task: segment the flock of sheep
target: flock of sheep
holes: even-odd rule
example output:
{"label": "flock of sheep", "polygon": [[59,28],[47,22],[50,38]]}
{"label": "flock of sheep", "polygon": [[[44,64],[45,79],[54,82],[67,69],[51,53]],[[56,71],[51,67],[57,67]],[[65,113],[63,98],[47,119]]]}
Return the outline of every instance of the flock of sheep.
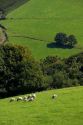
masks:
{"label": "flock of sheep", "polygon": [[15,98],[14,97],[10,99],[10,102],[15,101],[32,101],[36,98],[36,94],[34,93],[35,94],[31,94],[27,96],[21,97],[22,96]]}
{"label": "flock of sheep", "polygon": [[[21,96],[16,98],[12,97],[10,100],[10,102],[17,101],[27,101],[25,102],[34,101],[36,98],[36,94],[34,93],[35,94],[31,94],[27,96],[21,97]],[[55,95],[54,93],[51,98],[54,99],[58,98],[57,97],[56,93]]]}

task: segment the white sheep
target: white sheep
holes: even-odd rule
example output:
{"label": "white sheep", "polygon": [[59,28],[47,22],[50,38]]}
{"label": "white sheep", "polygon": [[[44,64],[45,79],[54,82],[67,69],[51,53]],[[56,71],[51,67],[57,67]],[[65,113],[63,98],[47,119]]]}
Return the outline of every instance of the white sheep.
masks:
{"label": "white sheep", "polygon": [[27,99],[27,96],[24,96],[23,99]]}
{"label": "white sheep", "polygon": [[29,100],[26,98],[24,99],[22,100],[26,102]]}
{"label": "white sheep", "polygon": [[28,95],[27,99],[31,98],[32,97],[31,93],[30,95]]}
{"label": "white sheep", "polygon": [[27,100],[29,101],[34,101],[34,98],[32,97]]}
{"label": "white sheep", "polygon": [[52,99],[56,99],[57,97],[56,93],[55,95],[54,93],[52,96]]}
{"label": "white sheep", "polygon": [[33,92],[32,96],[35,100],[36,97],[36,94],[34,93]]}
{"label": "white sheep", "polygon": [[17,100],[18,101],[22,101],[24,99],[22,97],[18,97]]}
{"label": "white sheep", "polygon": [[28,101],[27,96],[24,96],[23,101]]}
{"label": "white sheep", "polygon": [[17,100],[15,98],[11,98],[10,101],[11,102]]}

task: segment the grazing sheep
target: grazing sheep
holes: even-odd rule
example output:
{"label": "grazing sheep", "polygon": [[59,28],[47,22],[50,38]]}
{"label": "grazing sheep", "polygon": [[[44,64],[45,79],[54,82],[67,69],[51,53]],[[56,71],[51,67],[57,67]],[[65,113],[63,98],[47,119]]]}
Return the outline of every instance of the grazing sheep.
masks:
{"label": "grazing sheep", "polygon": [[27,100],[29,101],[34,101],[34,98],[32,97]]}
{"label": "grazing sheep", "polygon": [[23,99],[27,99],[27,96],[24,96]]}
{"label": "grazing sheep", "polygon": [[33,92],[32,96],[35,100],[36,97],[36,94],[34,93]]}
{"label": "grazing sheep", "polygon": [[30,95],[28,95],[27,99],[31,98],[32,97],[31,93]]}
{"label": "grazing sheep", "polygon": [[22,101],[24,99],[22,97],[18,97],[17,100],[18,101]]}
{"label": "grazing sheep", "polygon": [[11,98],[10,101],[11,102],[17,100],[15,98]]}
{"label": "grazing sheep", "polygon": [[26,98],[24,99],[22,100],[26,102],[29,100]]}
{"label": "grazing sheep", "polygon": [[28,101],[27,96],[24,96],[23,101]]}
{"label": "grazing sheep", "polygon": [[57,95],[55,93],[53,96],[52,94],[52,99],[56,99],[57,97]]}

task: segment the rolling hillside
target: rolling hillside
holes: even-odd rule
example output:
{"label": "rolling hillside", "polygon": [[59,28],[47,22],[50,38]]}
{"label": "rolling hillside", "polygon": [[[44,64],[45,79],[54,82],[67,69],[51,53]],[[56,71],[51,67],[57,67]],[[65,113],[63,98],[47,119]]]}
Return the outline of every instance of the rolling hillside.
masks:
{"label": "rolling hillside", "polygon": [[[55,56],[56,55],[60,56],[61,58],[68,57],[77,53],[83,51],[83,1],[81,0],[44,0],[0,0],[0,8],[4,8],[7,12],[7,16],[6,20],[0,20],[0,23],[7,28],[7,32],[9,40],[8,42],[10,43],[22,45],[26,47],[29,47],[32,52],[32,54],[37,60],[45,57],[51,55]],[[10,98],[0,99],[0,125],[83,125],[83,87],[78,86],[78,87],[50,90],[36,93],[37,97],[34,101],[29,102],[23,101],[16,101],[10,102]],[[43,85],[39,84],[40,80],[41,81],[40,77],[44,78],[41,72],[41,67],[39,67],[39,72],[36,73],[37,67],[37,62],[30,58],[31,62],[29,60],[27,66],[27,59],[20,56],[23,51],[18,51],[14,49],[14,54],[12,51],[8,51],[7,55],[5,54],[6,52],[4,48],[4,52],[1,47],[1,52],[7,56],[2,56],[1,61],[1,72],[2,76],[1,77],[2,83],[6,83],[0,87],[6,86],[6,88],[10,86],[10,90],[14,85],[14,88],[17,92],[16,84],[18,84],[18,88],[24,87],[24,90],[28,89],[27,84],[27,80],[30,76],[29,84],[33,84],[37,91],[36,84],[36,80],[38,81],[38,87]],[[54,48],[51,44],[54,40],[55,35],[59,32],[63,32],[69,34],[74,34],[79,42],[76,47],[72,49]],[[71,79],[77,80],[76,84],[82,75],[82,66],[78,66],[82,64],[78,61],[82,62],[80,55],[78,59],[76,56],[75,61],[69,65],[64,66],[69,69],[67,70],[64,68],[61,73],[63,80],[68,78],[64,77],[66,73],[71,73],[67,75],[75,76],[77,77],[72,78],[67,82],[71,82]],[[57,59],[55,67],[57,67],[57,64],[61,64],[62,69],[63,68],[63,61]],[[58,94],[57,99],[52,99],[52,94]],[[57,78],[57,70],[56,74],[51,76]],[[11,58],[7,58],[9,53]],[[38,75],[38,80],[36,79],[36,74]],[[22,55],[25,57],[28,55],[24,54]],[[25,87],[22,83],[25,82]],[[20,87],[20,82],[23,86]],[[62,73],[66,72],[63,76],[62,74]],[[34,82],[30,83],[32,79]],[[30,85],[31,89],[32,91],[32,85]],[[26,95],[19,95],[24,97]],[[46,69],[51,71],[50,68]],[[6,58],[8,62],[6,64]],[[75,66],[70,66],[75,64]],[[17,71],[22,68],[22,70]],[[79,77],[77,76],[79,72]],[[6,79],[7,75],[9,77]],[[76,71],[76,74],[73,73]],[[16,58],[14,59],[14,55]],[[70,70],[72,72],[68,72]],[[20,72],[22,72],[21,74],[20,76]],[[23,58],[23,62],[22,59],[20,59]],[[23,79],[22,77],[21,77],[23,75]],[[50,80],[51,78],[47,80]],[[7,64],[7,69],[6,67]],[[46,77],[46,72],[45,75]]]}
{"label": "rolling hillside", "polygon": [[[70,1],[64,0],[30,0],[30,1],[24,4],[7,15],[7,20],[3,21],[2,24],[6,26],[8,30],[7,31],[9,36],[10,42],[18,44],[21,44],[25,46],[29,46],[32,51],[32,54],[38,59],[43,58],[49,55],[57,55],[61,57],[67,57],[71,55],[75,54],[82,51],[83,49],[83,15],[83,1],[81,0],[68,0]],[[68,34],[74,34],[78,40],[78,44],[76,48],[70,50],[70,49],[53,48],[48,44],[54,41],[55,34],[59,32],[64,32]]]}
{"label": "rolling hillside", "polygon": [[[33,102],[9,102],[10,99],[8,98],[0,100],[0,125],[28,125],[26,124],[31,125],[82,125],[83,123],[83,87],[77,87],[75,88],[71,88],[55,90],[45,92],[37,93],[37,97],[35,101]],[[58,96],[56,100],[52,100],[51,97],[55,92]]]}

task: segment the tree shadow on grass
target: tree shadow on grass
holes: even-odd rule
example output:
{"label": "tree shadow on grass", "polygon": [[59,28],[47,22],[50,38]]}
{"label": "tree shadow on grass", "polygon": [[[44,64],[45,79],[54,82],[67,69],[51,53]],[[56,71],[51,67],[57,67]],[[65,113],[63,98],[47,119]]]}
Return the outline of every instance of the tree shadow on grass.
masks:
{"label": "tree shadow on grass", "polygon": [[50,43],[48,43],[47,46],[47,48],[56,48],[56,43],[54,42]]}
{"label": "tree shadow on grass", "polygon": [[57,44],[56,42],[51,42],[53,43],[48,43],[47,46],[47,48],[57,48],[68,49],[72,49],[72,47],[65,46]]}

